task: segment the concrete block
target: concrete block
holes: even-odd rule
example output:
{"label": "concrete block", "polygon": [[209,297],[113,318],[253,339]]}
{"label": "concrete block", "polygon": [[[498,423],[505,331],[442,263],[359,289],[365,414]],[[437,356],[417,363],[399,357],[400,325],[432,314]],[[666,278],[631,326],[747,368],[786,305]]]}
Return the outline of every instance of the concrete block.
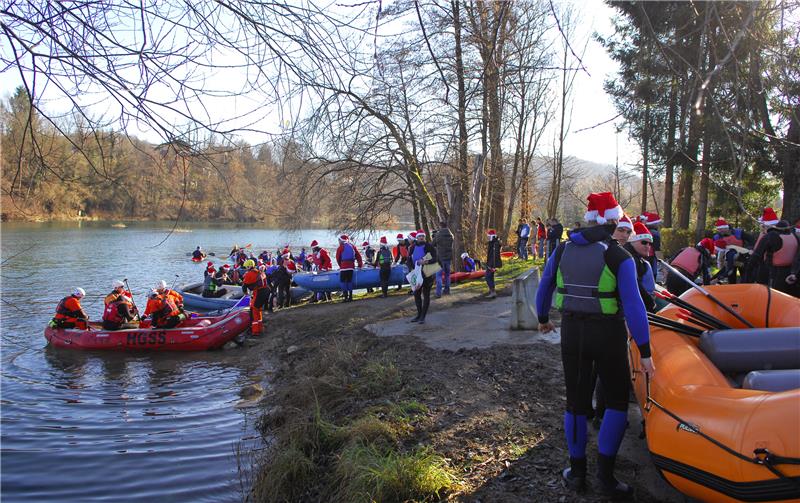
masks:
{"label": "concrete block", "polygon": [[512,290],[512,304],[510,328],[514,330],[536,330],[538,327],[538,319],[535,307],[535,298],[539,283],[540,275],[538,268],[532,268],[513,280]]}

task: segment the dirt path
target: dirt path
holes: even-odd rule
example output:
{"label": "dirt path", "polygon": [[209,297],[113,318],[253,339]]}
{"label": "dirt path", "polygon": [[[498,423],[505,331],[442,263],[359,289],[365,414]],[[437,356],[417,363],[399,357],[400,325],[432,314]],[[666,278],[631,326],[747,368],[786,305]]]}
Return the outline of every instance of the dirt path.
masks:
{"label": "dirt path", "polygon": [[[339,303],[303,306],[276,313],[267,320],[267,337],[249,342],[249,351],[237,351],[241,358],[277,359],[277,372],[268,376],[271,388],[263,402],[268,408],[282,399],[284,406],[293,400],[286,394],[296,386],[296,370],[326,356],[322,349],[331,341],[356,346],[360,357],[392,362],[401,377],[400,391],[387,391],[383,400],[399,396],[410,397],[426,406],[426,416],[415,423],[405,446],[429,446],[445,458],[461,479],[459,489],[446,497],[454,501],[595,501],[591,491],[581,498],[561,487],[559,475],[567,460],[563,431],[564,390],[558,336],[543,336],[534,331],[509,331],[511,300],[508,288],[495,300],[486,299],[474,290],[455,290],[453,295],[433,300],[425,325],[410,324],[407,320],[415,313],[413,297],[397,291],[387,299],[371,298],[345,304]],[[630,425],[619,456],[618,475],[636,487],[639,501],[681,502],[685,499],[662,480],[651,464],[644,440],[637,438],[641,429],[637,405],[631,404]],[[355,402],[349,406],[338,405],[337,414],[342,417],[366,405]],[[590,427],[590,468],[595,455],[596,432]],[[309,493],[299,499],[325,501],[322,495]]]}

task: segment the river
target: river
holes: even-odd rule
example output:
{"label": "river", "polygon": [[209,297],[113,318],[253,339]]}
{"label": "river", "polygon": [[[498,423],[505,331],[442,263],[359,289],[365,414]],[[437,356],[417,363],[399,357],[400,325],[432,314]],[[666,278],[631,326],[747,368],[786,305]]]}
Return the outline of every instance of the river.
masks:
{"label": "river", "polygon": [[155,497],[167,501],[239,501],[242,497],[236,447],[252,448],[260,442],[253,428],[257,410],[238,406],[240,389],[264,371],[236,361],[241,348],[195,353],[116,353],[58,350],[47,347],[42,333],[59,300],[80,285],[88,293],[82,304],[93,319],[101,317],[103,296],[111,290],[111,280],[127,278],[138,306],[145,305],[145,292],[163,278],[169,284],[202,280],[203,265],[190,262],[188,254],[199,245],[221,257],[208,257],[218,264],[234,244],[252,244],[255,253],[292,243],[294,252],[314,239],[333,245],[336,236],[325,230],[282,231],[260,229],[249,225],[181,224],[179,231],[168,235],[171,223],[127,223],[127,228],[112,227],[111,222],[29,224],[3,223],[0,232],[3,265],[0,271],[0,331],[2,335],[2,375],[0,400],[2,475],[1,498],[3,502],[32,501],[152,501]]}

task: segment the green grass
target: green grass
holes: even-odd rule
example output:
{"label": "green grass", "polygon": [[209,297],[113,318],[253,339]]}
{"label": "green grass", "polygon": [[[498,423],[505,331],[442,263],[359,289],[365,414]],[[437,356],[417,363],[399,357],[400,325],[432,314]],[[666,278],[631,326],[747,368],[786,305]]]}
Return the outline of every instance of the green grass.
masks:
{"label": "green grass", "polygon": [[367,502],[376,501],[385,502],[430,501],[438,499],[442,493],[457,487],[457,479],[444,458],[427,449],[418,449],[408,453],[399,453],[389,450],[383,450],[373,445],[352,444],[341,452],[336,462],[335,473],[338,489],[337,500],[352,502]]}
{"label": "green grass", "polygon": [[[498,269],[495,274],[495,288],[498,292],[512,283],[514,279],[529,269],[537,267],[543,270],[544,264],[544,260],[531,260],[525,261],[516,258],[504,259],[502,268]],[[476,291],[488,291],[485,279],[481,278],[456,285],[454,288],[461,290]]]}

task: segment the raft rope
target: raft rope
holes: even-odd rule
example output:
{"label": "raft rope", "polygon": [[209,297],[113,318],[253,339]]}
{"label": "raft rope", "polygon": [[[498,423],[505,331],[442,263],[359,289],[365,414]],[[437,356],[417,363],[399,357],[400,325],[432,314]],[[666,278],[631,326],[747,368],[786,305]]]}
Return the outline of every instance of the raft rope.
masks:
{"label": "raft rope", "polygon": [[790,477],[781,472],[776,466],[782,464],[800,465],[800,458],[796,458],[786,457],[775,454],[764,448],[758,448],[754,449],[752,458],[735,450],[699,430],[696,426],[682,418],[662,405],[652,398],[650,391],[650,378],[649,374],[645,372],[646,393],[647,395],[645,409],[648,413],[651,409],[650,404],[654,405],[677,422],[679,429],[682,425],[691,432],[696,434],[715,445],[724,451],[744,461],[754,464],[764,466],[771,472],[781,479],[795,486],[800,489],[800,478],[796,478]]}

